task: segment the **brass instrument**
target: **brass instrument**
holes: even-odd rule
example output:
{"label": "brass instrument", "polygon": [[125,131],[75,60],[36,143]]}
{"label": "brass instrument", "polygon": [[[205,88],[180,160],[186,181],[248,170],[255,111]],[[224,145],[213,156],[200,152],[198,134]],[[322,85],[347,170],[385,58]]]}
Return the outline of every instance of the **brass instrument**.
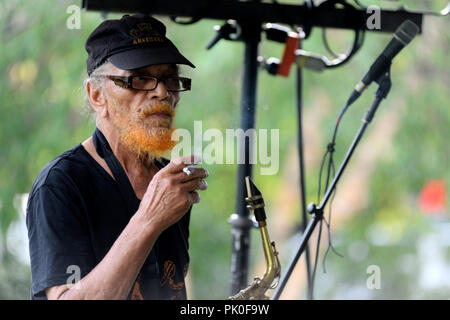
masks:
{"label": "brass instrument", "polygon": [[262,278],[255,277],[253,281],[249,286],[238,293],[228,298],[230,300],[266,300],[270,298],[264,294],[268,289],[272,289],[277,286],[281,270],[281,266],[278,257],[278,253],[275,246],[275,242],[271,242],[268,233],[266,221],[266,216],[264,208],[265,204],[261,193],[248,176],[245,179],[248,198],[244,198],[248,204],[247,207],[255,216],[261,235],[265,258],[266,264],[266,270]]}

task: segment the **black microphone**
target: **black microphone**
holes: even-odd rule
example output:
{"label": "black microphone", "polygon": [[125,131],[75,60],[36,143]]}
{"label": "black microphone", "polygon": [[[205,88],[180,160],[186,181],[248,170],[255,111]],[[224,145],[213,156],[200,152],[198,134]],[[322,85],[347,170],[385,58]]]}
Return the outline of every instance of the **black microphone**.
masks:
{"label": "black microphone", "polygon": [[409,44],[414,37],[419,33],[419,27],[409,20],[407,20],[401,24],[395,32],[392,39],[382,53],[372,65],[369,70],[359,83],[355,87],[347,103],[346,107],[352,104],[373,81],[376,81],[388,71],[393,59],[405,46]]}

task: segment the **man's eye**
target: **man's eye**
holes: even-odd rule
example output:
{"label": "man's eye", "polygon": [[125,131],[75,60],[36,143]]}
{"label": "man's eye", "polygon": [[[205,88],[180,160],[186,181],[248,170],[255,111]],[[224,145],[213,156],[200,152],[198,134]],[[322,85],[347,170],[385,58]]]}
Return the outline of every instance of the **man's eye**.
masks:
{"label": "man's eye", "polygon": [[125,86],[125,82],[123,80],[119,79],[115,79],[113,80],[116,85],[121,86]]}
{"label": "man's eye", "polygon": [[142,77],[138,76],[139,77],[135,77],[134,80],[135,81],[144,82],[150,80],[146,77]]}

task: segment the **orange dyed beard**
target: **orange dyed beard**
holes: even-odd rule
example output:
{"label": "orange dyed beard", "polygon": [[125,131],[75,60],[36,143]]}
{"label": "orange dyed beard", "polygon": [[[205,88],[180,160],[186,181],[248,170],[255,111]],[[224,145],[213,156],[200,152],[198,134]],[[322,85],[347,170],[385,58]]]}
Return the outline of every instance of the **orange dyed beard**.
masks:
{"label": "orange dyed beard", "polygon": [[[166,151],[171,150],[177,142],[171,139],[172,133],[175,129],[171,126],[176,113],[167,102],[159,102],[149,107],[145,108],[139,113],[133,116],[124,106],[115,106],[115,115],[113,118],[113,123],[119,131],[119,136],[120,142],[132,152],[136,154],[141,160],[146,161],[161,158]],[[157,112],[161,112],[170,115],[170,118],[162,118],[149,116]]]}

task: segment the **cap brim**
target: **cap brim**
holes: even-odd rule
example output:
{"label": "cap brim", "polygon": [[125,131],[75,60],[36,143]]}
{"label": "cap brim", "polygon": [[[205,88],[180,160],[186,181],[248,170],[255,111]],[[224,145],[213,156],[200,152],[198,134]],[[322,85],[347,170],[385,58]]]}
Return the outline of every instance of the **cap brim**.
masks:
{"label": "cap brim", "polygon": [[153,65],[164,64],[181,64],[188,65],[194,68],[196,67],[176,49],[169,47],[162,47],[158,48],[139,48],[125,51],[111,55],[106,59],[118,68],[125,70],[137,69]]}

